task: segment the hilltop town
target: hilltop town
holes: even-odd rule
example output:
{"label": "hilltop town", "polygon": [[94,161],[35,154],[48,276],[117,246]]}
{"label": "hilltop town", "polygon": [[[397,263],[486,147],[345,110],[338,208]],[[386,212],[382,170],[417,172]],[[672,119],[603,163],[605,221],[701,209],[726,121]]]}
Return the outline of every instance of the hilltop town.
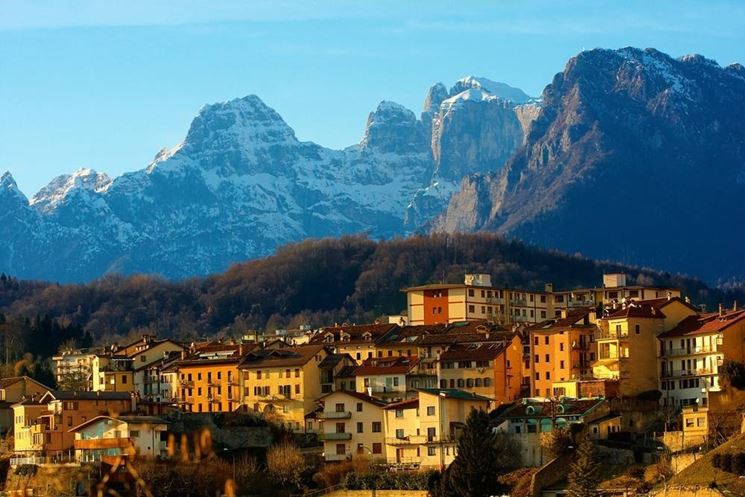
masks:
{"label": "hilltop town", "polygon": [[[128,460],[166,461],[193,457],[209,432],[208,448],[236,466],[236,456],[269,446],[277,430],[323,468],[363,461],[392,472],[443,472],[457,457],[459,439],[473,410],[488,412],[490,430],[511,441],[516,452],[513,467],[535,495],[564,495],[567,469],[578,436],[588,438],[606,463],[601,486],[608,495],[634,495],[670,485],[690,467],[711,463],[704,457],[709,450],[739,442],[742,403],[745,398],[745,311],[734,302],[707,313],[675,288],[627,285],[625,274],[606,274],[596,288],[560,290],[547,283],[543,291],[495,287],[489,274],[465,274],[463,284],[426,284],[405,288],[407,311],[370,324],[338,323],[318,329],[277,330],[274,334],[249,334],[239,340],[181,342],[145,335],[132,343],[96,349],[65,349],[53,357],[55,385],[45,385],[24,375],[0,380],[0,423],[11,470],[29,467],[110,467]],[[646,469],[667,465],[672,471],[646,478]],[[709,488],[710,482],[693,480],[685,488]],[[556,449],[564,433],[570,440]],[[726,476],[737,471],[716,469]]]}

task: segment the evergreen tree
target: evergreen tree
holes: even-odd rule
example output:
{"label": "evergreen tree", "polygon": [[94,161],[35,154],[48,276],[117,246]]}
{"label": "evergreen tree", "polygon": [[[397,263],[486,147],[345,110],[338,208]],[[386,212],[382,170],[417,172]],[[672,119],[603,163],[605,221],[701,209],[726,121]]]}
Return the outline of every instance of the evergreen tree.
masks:
{"label": "evergreen tree", "polygon": [[484,497],[501,494],[508,488],[498,482],[498,476],[504,472],[504,468],[501,462],[515,457],[506,457],[498,447],[501,438],[493,431],[488,414],[484,411],[473,409],[466,420],[466,425],[458,441],[456,457],[446,472],[445,488],[452,491],[457,497]]}
{"label": "evergreen tree", "polygon": [[586,435],[577,448],[574,460],[571,466],[568,478],[569,485],[568,490],[568,497],[596,497],[600,494],[598,493],[599,475],[599,466],[595,458],[593,443]]}

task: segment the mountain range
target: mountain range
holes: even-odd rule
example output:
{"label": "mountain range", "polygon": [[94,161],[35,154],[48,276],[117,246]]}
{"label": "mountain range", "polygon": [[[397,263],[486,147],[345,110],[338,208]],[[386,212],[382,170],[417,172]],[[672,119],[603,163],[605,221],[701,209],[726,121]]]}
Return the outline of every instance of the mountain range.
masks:
{"label": "mountain range", "polygon": [[157,273],[173,279],[219,272],[235,262],[270,254],[283,244],[302,239],[356,233],[385,238],[417,232],[489,231],[513,236],[534,244],[595,257],[695,274],[711,281],[745,276],[745,263],[740,248],[745,238],[737,227],[745,215],[745,69],[737,63],[726,67],[698,55],[675,59],[653,49],[587,50],[572,58],[537,99],[516,88],[483,78],[464,77],[449,88],[438,82],[427,91],[420,116],[398,104],[384,101],[369,115],[361,142],[340,151],[301,141],[283,119],[256,95],[202,107],[179,146],[161,150],[146,168],[114,178],[86,168],[56,178],[28,200],[7,172],[0,181],[0,270],[20,277],[68,282],[90,280],[106,273]]}
{"label": "mountain range", "polygon": [[174,148],[161,150],[146,168],[114,178],[87,168],[54,179],[29,200],[23,196],[9,172],[0,177],[0,238],[8,242],[0,246],[0,270],[20,277],[68,282],[89,280],[106,273],[157,273],[174,279],[217,272],[233,263],[272,253],[278,246],[309,237],[323,237],[362,232],[378,238],[409,233],[441,212],[465,175],[497,169],[521,144],[530,121],[536,116],[539,104],[515,87],[469,76],[456,82],[450,90],[440,83],[429,89],[420,118],[399,104],[383,101],[369,114],[362,142],[340,151],[297,140],[294,131],[256,95],[203,107],[193,121],[183,142]]}

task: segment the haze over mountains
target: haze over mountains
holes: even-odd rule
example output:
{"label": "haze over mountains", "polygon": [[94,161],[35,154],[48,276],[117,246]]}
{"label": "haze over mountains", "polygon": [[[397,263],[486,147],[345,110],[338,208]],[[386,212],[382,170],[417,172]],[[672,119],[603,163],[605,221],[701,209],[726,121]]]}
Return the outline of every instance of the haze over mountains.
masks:
{"label": "haze over mountains", "polygon": [[114,179],[87,169],[56,178],[29,200],[6,172],[0,180],[0,259],[0,270],[22,277],[64,281],[86,281],[108,272],[148,272],[178,278],[221,271],[231,263],[272,253],[279,245],[306,238],[365,232],[374,237],[389,237],[419,231],[497,231],[551,248],[696,275],[711,279],[745,276],[740,223],[745,217],[745,69],[739,65],[724,67],[697,55],[674,60],[658,51],[631,49],[586,51],[571,59],[537,100],[503,83],[467,76],[448,89],[439,82],[427,91],[421,116],[393,102],[382,102],[369,116],[361,143],[340,151],[298,140],[283,119],[255,95],[201,108],[181,145],[161,151],[147,168]]}

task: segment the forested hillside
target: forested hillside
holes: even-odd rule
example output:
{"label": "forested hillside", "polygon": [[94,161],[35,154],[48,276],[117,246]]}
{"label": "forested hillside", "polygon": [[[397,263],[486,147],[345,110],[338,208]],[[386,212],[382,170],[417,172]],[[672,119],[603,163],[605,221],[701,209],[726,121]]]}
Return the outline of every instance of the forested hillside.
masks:
{"label": "forested hillside", "polygon": [[[728,303],[743,295],[709,288],[704,283],[690,278],[612,264],[535,248],[491,234],[468,235],[439,235],[377,242],[364,237],[312,240],[285,246],[272,256],[236,265],[224,273],[209,277],[175,282],[143,275],[130,277],[107,276],[88,284],[63,285],[21,281],[6,277],[0,278],[0,311],[4,316],[0,329],[6,332],[13,325],[18,339],[10,352],[18,358],[24,350],[43,355],[68,339],[89,340],[87,333],[97,342],[108,343],[144,333],[188,339],[198,336],[221,334],[240,334],[248,329],[272,329],[308,324],[319,326],[342,322],[366,322],[386,314],[399,313],[406,305],[402,287],[431,282],[462,282],[464,272],[483,272],[491,274],[495,285],[539,289],[548,281],[557,289],[596,285],[600,282],[603,272],[624,271],[637,283],[679,286],[696,303],[706,303],[712,310],[719,301]],[[38,331],[34,336],[37,346],[30,347],[32,323],[47,323],[41,332],[53,335],[39,341]]]}

